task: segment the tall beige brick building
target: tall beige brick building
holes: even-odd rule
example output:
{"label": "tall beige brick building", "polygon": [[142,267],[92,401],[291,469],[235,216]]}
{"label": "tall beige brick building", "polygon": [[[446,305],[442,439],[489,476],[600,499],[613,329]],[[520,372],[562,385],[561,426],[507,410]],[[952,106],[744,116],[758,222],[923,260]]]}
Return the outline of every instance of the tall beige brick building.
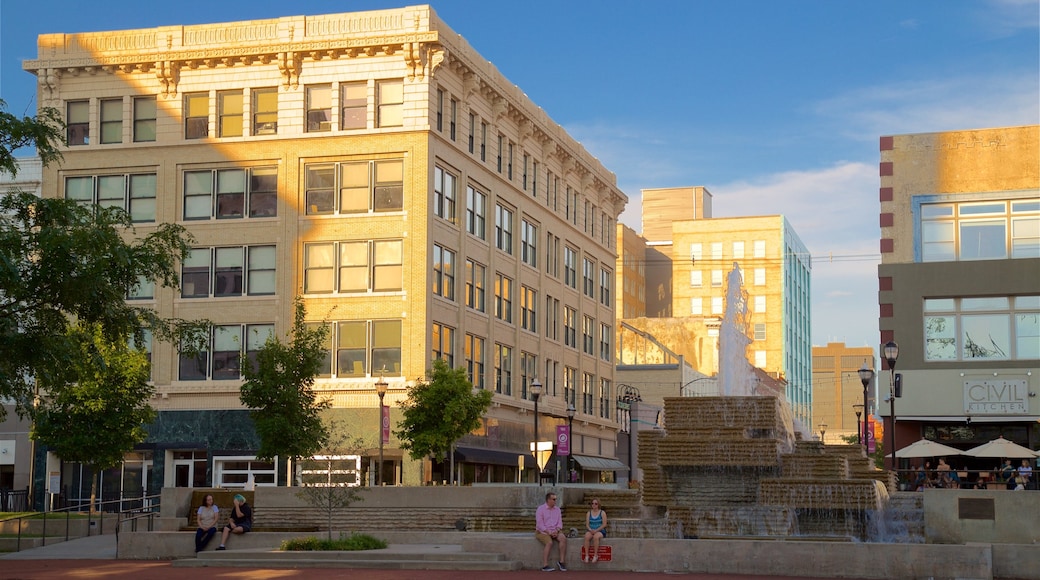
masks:
{"label": "tall beige brick building", "polygon": [[[614,176],[425,5],[392,10],[84,34],[50,34],[39,37],[39,57],[23,66],[39,78],[39,103],[66,113],[69,142],[62,165],[44,169],[44,195],[127,208],[142,235],[164,221],[184,224],[197,241],[185,264],[179,293],[143,285],[133,299],[170,317],[211,319],[214,327],[210,349],[192,360],[171,344],[151,344],[158,417],[148,442],[121,468],[149,491],[163,485],[241,485],[250,472],[261,485],[285,481],[284,465],[255,462],[255,434],[238,400],[240,347],[249,355],[271,331],[282,336],[290,327],[293,298],[302,295],[311,321],[331,323],[328,363],[317,386],[348,434],[368,442],[358,467],[370,481],[379,469],[382,481],[413,484],[448,478],[442,466],[410,460],[391,439],[381,469],[375,462],[378,427],[376,381],[386,380],[394,424],[399,400],[435,357],[466,368],[476,387],[494,391],[494,403],[480,430],[460,442],[456,459],[463,482],[533,479],[531,456],[521,473],[517,463],[533,439],[552,440],[553,424],[565,422],[568,403],[575,406],[573,449],[578,458],[614,459],[613,360],[616,219],[627,201]],[[541,434],[534,435],[530,383],[537,377],[543,385]],[[49,471],[61,469],[65,486],[79,486],[82,470],[48,456]]]}
{"label": "tall beige brick building", "polygon": [[[813,428],[819,433],[821,425],[826,425],[826,442],[842,443],[841,436],[862,437],[863,431],[862,421],[875,407],[874,383],[869,381],[864,394],[864,386],[859,376],[859,370],[864,367],[876,373],[873,347],[850,347],[842,342],[813,347]],[[861,416],[855,415],[858,410]]]}

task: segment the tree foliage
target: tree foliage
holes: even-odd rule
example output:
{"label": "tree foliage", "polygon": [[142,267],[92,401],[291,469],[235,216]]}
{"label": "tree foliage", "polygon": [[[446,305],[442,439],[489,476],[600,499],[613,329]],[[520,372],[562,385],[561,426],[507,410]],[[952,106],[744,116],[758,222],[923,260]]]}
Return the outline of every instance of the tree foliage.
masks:
{"label": "tree foliage", "polygon": [[407,399],[401,403],[403,417],[394,433],[402,442],[401,447],[407,450],[414,460],[428,456],[443,457],[458,439],[478,428],[491,403],[492,394],[484,389],[474,392],[463,368],[452,369],[444,361],[437,359],[425,379],[420,379],[409,390]]}
{"label": "tree foliage", "polygon": [[258,458],[271,459],[277,456],[292,459],[311,456],[324,447],[329,439],[329,430],[321,419],[321,412],[330,406],[328,399],[318,399],[312,388],[327,355],[328,326],[309,327],[305,322],[305,308],[299,297],[295,301],[295,316],[288,343],[284,344],[273,334],[257,352],[255,368],[252,364],[244,364],[245,381],[241,388],[240,401],[249,408],[261,442],[257,454]]}
{"label": "tree foliage", "polygon": [[153,280],[158,286],[178,287],[178,261],[188,254],[192,240],[182,226],[162,223],[144,236],[137,237],[129,217],[122,209],[85,207],[64,199],[40,199],[28,193],[13,193],[0,197],[0,395],[15,400],[20,415],[32,413],[33,377],[55,388],[62,388],[64,377],[49,375],[70,365],[69,355],[74,351],[72,320],[95,326],[106,340],[124,343],[129,336],[141,340],[144,329],[150,329],[157,339],[179,340],[187,336],[197,341],[205,324],[160,318],[155,311],[131,305],[124,299],[144,280]]}
{"label": "tree foliage", "polygon": [[68,355],[57,360],[58,366],[41,379],[44,402],[34,424],[32,437],[50,448],[65,461],[89,464],[96,473],[120,464],[125,454],[147,437],[144,425],[154,420],[155,412],[149,404],[154,388],[149,384],[150,364],[146,353],[130,346],[128,335],[117,341],[105,336],[100,324],[82,323],[69,326],[66,338],[71,351]]}
{"label": "tree foliage", "polygon": [[[368,488],[360,487],[356,479],[360,474],[335,473],[343,461],[343,457],[360,456],[365,446],[362,438],[349,439],[342,435],[330,436],[330,440],[319,452],[316,457],[304,460],[307,465],[325,470],[328,475],[324,477],[304,477],[297,496],[325,517],[328,536],[328,540],[332,542],[332,519],[336,512],[364,499],[361,494]],[[344,433],[333,423],[329,428],[330,433]]]}
{"label": "tree foliage", "polygon": [[6,111],[6,103],[0,99],[0,174],[5,172],[14,176],[17,172],[17,164],[14,154],[19,149],[33,146],[44,165],[62,159],[59,146],[65,143],[64,124],[60,111],[53,108],[40,109],[36,117],[18,117]]}

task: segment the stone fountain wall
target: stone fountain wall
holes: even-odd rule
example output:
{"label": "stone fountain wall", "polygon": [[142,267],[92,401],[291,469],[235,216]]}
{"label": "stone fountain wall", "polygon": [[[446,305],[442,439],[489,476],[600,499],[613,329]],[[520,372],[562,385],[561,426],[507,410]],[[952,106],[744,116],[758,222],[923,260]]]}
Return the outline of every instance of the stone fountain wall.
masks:
{"label": "stone fountain wall", "polygon": [[666,509],[667,518],[688,536],[749,536],[833,535],[862,538],[867,534],[868,519],[879,511],[887,499],[885,472],[874,471],[858,446],[825,446],[816,441],[797,441],[787,403],[774,397],[752,396],[665,398],[665,430],[639,432],[640,466],[643,470],[642,497],[644,505]]}

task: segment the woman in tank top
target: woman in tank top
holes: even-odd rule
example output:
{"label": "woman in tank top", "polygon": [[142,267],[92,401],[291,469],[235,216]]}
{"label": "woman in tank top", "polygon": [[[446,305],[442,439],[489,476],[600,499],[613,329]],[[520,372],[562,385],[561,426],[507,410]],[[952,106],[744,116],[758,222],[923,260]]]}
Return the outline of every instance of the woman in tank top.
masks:
{"label": "woman in tank top", "polygon": [[[591,508],[586,515],[586,526],[587,530],[584,537],[584,544],[583,549],[585,554],[584,561],[594,563],[598,561],[598,550],[601,539],[606,536],[607,516],[605,512],[601,508],[600,502],[598,498],[593,498],[591,502]],[[590,539],[592,546],[590,551]]]}

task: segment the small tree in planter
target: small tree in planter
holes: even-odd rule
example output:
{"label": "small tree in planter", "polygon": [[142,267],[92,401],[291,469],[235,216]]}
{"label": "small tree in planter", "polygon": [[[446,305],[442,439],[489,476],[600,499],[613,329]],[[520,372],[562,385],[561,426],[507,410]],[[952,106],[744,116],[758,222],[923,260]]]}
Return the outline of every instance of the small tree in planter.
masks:
{"label": "small tree in planter", "polygon": [[[326,520],[328,540],[332,541],[332,519],[335,512],[348,507],[355,502],[363,501],[361,494],[365,488],[359,487],[359,474],[356,470],[342,469],[345,458],[359,456],[364,444],[360,437],[348,441],[339,437],[325,447],[319,455],[301,460],[298,464],[301,469],[301,488],[295,495],[324,516]],[[335,425],[331,425],[328,431],[336,432]]]}

